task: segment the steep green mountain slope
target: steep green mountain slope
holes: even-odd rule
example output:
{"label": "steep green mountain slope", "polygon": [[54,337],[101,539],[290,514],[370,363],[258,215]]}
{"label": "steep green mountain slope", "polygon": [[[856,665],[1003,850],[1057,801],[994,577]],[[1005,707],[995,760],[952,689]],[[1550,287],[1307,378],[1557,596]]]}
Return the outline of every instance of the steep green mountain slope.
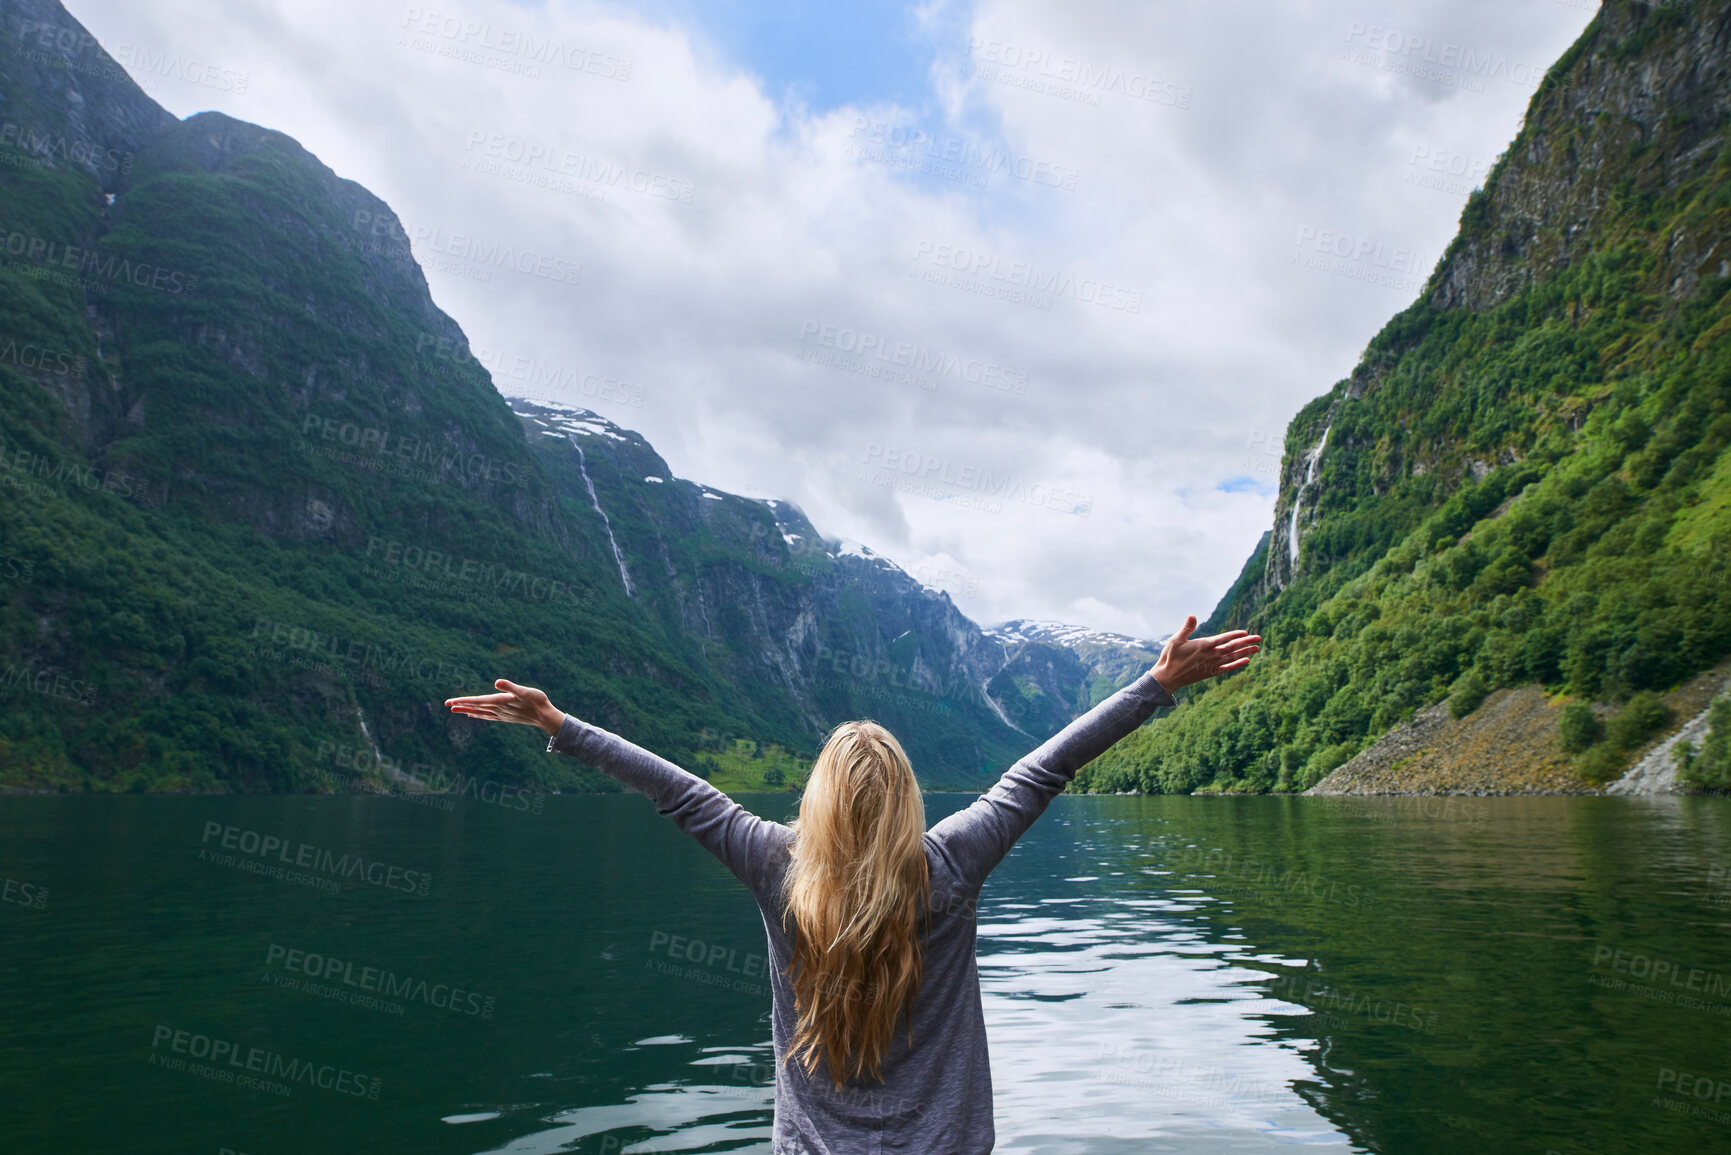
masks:
{"label": "steep green mountain slope", "polygon": [[[976,785],[1070,716],[996,697],[1009,656],[948,600],[869,551],[826,540],[790,505],[749,501],[675,479],[643,439],[587,413],[505,402],[454,321],[435,306],[416,262],[369,244],[362,223],[393,218],[384,204],[280,134],[209,112],[178,122],[145,95],[53,0],[3,0],[0,87],[0,482],[0,789],[285,791],[497,783],[572,790],[606,785],[568,760],[546,758],[533,734],[454,719],[439,703],[502,676],[546,686],[563,706],[693,765],[717,764],[744,739],[808,756],[829,725],[869,715],[895,726],[928,784]],[[1080,666],[1060,669],[1048,700],[1070,701]]]}
{"label": "steep green mountain slope", "polygon": [[1417,301],[1374,337],[1352,376],[1302,409],[1287,430],[1282,488],[1272,530],[1214,616],[1215,626],[1245,625],[1266,635],[1268,649],[1250,671],[1191,694],[1167,720],[1121,745],[1078,780],[1083,790],[1303,790],[1420,707],[1446,699],[1457,716],[1470,713],[1491,689],[1535,683],[1577,699],[1563,726],[1586,780],[1607,780],[1666,718],[1654,697],[1731,654],[1731,168],[1731,3],[1721,0],[1648,3],[1611,0],[1541,84],[1514,143],[1463,212],[1460,230]]}

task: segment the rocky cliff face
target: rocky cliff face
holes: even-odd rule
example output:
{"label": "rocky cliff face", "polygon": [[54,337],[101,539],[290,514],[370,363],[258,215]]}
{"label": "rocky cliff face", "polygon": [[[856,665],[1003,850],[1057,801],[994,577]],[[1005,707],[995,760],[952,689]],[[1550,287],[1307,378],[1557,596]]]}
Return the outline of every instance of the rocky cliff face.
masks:
{"label": "rocky cliff face", "polygon": [[[1643,0],[1609,0],[1587,32],[1551,69],[1528,110],[1521,130],[1463,212],[1460,231],[1439,262],[1409,320],[1442,311],[1486,312],[1596,253],[1631,240],[1664,191],[1713,178],[1724,163],[1725,127],[1731,116],[1731,7],[1715,2],[1650,4]],[[1357,437],[1336,422],[1345,407],[1380,390],[1414,343],[1427,326],[1395,319],[1347,379],[1300,411],[1288,427],[1276,508],[1262,576],[1241,595],[1233,622],[1238,625],[1295,581],[1305,565],[1302,544],[1309,530],[1330,511],[1387,496],[1408,479],[1431,477],[1446,491],[1521,459],[1522,449],[1511,443],[1487,444],[1460,424],[1443,438]],[[1652,281],[1677,301],[1690,298],[1709,280],[1731,275],[1731,213],[1704,209],[1674,222]],[[1593,408],[1591,401],[1560,405],[1556,416],[1578,428]]]}
{"label": "rocky cliff face", "polygon": [[133,161],[148,141],[175,122],[175,118],[149,98],[97,42],[56,0],[8,0],[0,8],[5,84],[0,89],[0,113],[11,130],[6,143],[17,149],[14,161],[56,171],[81,173],[103,193],[119,193],[128,186]]}
{"label": "rocky cliff face", "polygon": [[[1723,127],[1731,111],[1731,11],[1710,3],[1648,3],[1641,0],[1615,0],[1602,6],[1593,32],[1555,66],[1531,104],[1525,125],[1483,190],[1470,201],[1460,235],[1445,255],[1425,295],[1435,307],[1485,311],[1578,261],[1618,229],[1622,215],[1652,200],[1652,186],[1675,188],[1711,173],[1723,148]],[[1674,299],[1692,295],[1704,277],[1731,275],[1731,251],[1726,244],[1722,219],[1685,222],[1670,236],[1658,279]]]}

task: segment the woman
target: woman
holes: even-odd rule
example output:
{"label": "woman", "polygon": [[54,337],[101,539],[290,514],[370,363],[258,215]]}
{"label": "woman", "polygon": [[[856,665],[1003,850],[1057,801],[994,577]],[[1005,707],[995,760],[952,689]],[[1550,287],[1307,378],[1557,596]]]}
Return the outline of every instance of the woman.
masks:
{"label": "woman", "polygon": [[986,877],[1077,771],[1173,700],[1172,690],[1245,666],[1261,640],[1241,630],[1194,640],[1195,616],[1167,642],[1156,666],[1012,766],[986,795],[927,831],[918,783],[896,738],[873,722],[845,722],[829,736],[810,774],[793,827],[758,819],[706,782],[634,744],[555,709],[542,691],[499,680],[497,694],[447,700],[452,711],[484,719],[538,725],[550,735],[549,751],[577,756],[655,801],[660,812],[698,840],[752,890],[763,914],[772,966],[773,1042],[777,1063],[773,1150],[779,1155],[842,1155],[886,1151],[959,1155],[990,1151],[994,1143],[991,1083],[975,955],[977,899]]}

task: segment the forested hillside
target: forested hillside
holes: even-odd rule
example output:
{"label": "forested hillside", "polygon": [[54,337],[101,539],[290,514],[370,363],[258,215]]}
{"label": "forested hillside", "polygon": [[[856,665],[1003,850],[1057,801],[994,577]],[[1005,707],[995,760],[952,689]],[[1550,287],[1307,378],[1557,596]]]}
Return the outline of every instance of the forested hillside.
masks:
{"label": "forested hillside", "polygon": [[1100,791],[1304,790],[1421,707],[1447,699],[1451,714],[1468,717],[1492,689],[1538,684],[1568,707],[1562,734],[1584,784],[1612,779],[1649,737],[1672,721],[1656,696],[1731,655],[1731,209],[1731,2],[1611,0],[1544,80],[1514,141],[1462,214],[1460,229],[1419,298],[1373,338],[1352,375],[1302,409],[1287,430],[1282,487],[1272,527],[1211,624],[1248,627],[1267,636],[1267,651],[1246,673],[1194,690],[1169,718],[1136,734],[1083,774],[1077,786]]}
{"label": "forested hillside", "polygon": [[279,133],[210,112],[179,121],[155,104],[54,0],[2,0],[0,222],[7,254],[0,279],[0,639],[0,789],[271,791],[460,788],[480,780],[539,789],[608,786],[518,728],[487,727],[446,713],[441,701],[505,677],[547,687],[562,706],[696,767],[728,768],[731,788],[789,785],[787,771],[842,719],[872,715],[897,728],[928,784],[974,785],[1069,719],[1098,690],[1098,662],[1057,646],[1027,674],[948,599],[869,550],[826,539],[790,504],[757,502],[677,479],[643,438],[584,410],[506,403],[454,320],[436,307],[413,255],[374,244],[372,222],[396,219],[386,204]]}

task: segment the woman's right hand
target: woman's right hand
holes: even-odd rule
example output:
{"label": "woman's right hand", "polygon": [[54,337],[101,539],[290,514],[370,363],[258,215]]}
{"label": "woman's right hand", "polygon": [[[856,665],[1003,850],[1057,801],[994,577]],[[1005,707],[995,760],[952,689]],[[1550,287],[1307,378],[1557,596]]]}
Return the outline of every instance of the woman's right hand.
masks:
{"label": "woman's right hand", "polygon": [[492,721],[498,721],[538,726],[551,736],[557,734],[565,719],[565,714],[554,707],[545,693],[537,688],[520,686],[500,678],[494,685],[502,693],[446,699],[446,704],[453,712]]}

